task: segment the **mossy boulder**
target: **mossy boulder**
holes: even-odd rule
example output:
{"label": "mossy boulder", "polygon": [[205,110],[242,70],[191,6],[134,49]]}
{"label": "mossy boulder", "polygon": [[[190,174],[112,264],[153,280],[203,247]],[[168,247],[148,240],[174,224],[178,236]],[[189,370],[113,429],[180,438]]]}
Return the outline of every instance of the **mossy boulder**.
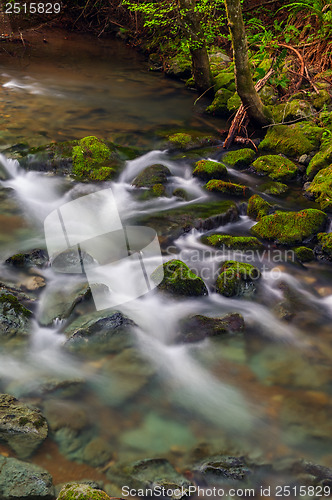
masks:
{"label": "mossy boulder", "polygon": [[246,186],[220,180],[215,180],[211,180],[204,186],[208,191],[236,196],[247,196],[249,192],[249,188]]}
{"label": "mossy boulder", "polygon": [[314,196],[316,201],[320,204],[320,207],[324,210],[332,211],[332,163],[330,166],[321,170],[317,173],[307,189],[307,193],[308,193]]}
{"label": "mossy boulder", "polygon": [[321,141],[324,135],[324,128],[321,127],[309,121],[305,121],[291,125],[291,129],[297,132],[302,134],[305,138],[309,140],[313,147],[313,149],[319,149]]}
{"label": "mossy boulder", "polygon": [[327,215],[322,211],[314,209],[308,209],[298,212],[284,212],[278,211],[274,214],[263,217],[256,225],[251,228],[251,232],[256,236],[282,244],[287,245],[297,245],[310,240],[314,238],[316,234],[324,230],[328,221]]}
{"label": "mossy boulder", "polygon": [[317,94],[313,95],[311,100],[312,104],[316,110],[318,110],[322,109],[324,105],[327,105],[331,103],[331,98],[329,92],[325,89],[321,88],[323,89],[319,89],[319,94]]}
{"label": "mossy boulder", "polygon": [[229,333],[238,333],[243,332],[245,325],[242,315],[238,313],[230,313],[221,317],[209,317],[201,315],[194,315],[182,321],[180,327],[181,331],[177,341],[184,342],[193,342],[200,341],[207,337],[215,337],[222,336]]}
{"label": "mossy boulder", "polygon": [[217,91],[220,89],[226,89],[232,92],[233,94],[236,88],[235,81],[235,76],[234,72],[226,71],[226,70],[221,72],[216,76],[214,80],[215,84],[215,90]]}
{"label": "mossy boulder", "polygon": [[286,123],[290,121],[302,119],[305,120],[311,117],[315,112],[311,104],[307,101],[300,99],[293,99],[293,100],[273,106],[271,109],[274,118],[277,123],[282,122]]}
{"label": "mossy boulder", "polygon": [[80,140],[77,145],[72,148],[72,152],[73,168],[72,173],[76,180],[83,181],[104,181],[113,177],[119,164],[118,160],[114,159],[112,152],[107,145],[92,135]]}
{"label": "mossy boulder", "polygon": [[295,157],[311,152],[314,148],[311,142],[298,130],[286,125],[276,125],[269,128],[265,137],[259,145],[258,149],[262,152],[267,151],[274,154],[284,154],[288,156]]}
{"label": "mossy boulder", "polygon": [[311,160],[306,170],[306,174],[309,180],[312,180],[319,171],[331,165],[332,161],[332,141],[324,142],[320,150]]}
{"label": "mossy boulder", "polygon": [[242,102],[237,92],[236,92],[228,99],[227,104],[227,108],[230,113],[232,113],[238,110],[238,109],[241,105]]}
{"label": "mossy boulder", "polygon": [[260,190],[264,193],[270,195],[277,196],[285,194],[288,191],[289,187],[285,184],[278,182],[266,181],[268,182],[264,182],[260,187]]}
{"label": "mossy boulder", "polygon": [[294,248],[294,252],[298,260],[303,263],[309,262],[313,260],[314,260],[315,256],[313,250],[310,248],[303,246],[299,246],[301,247]]}
{"label": "mossy boulder", "polygon": [[0,394],[0,439],[8,444],[15,452],[19,458],[27,458],[35,451],[46,438],[48,433],[48,428],[46,420],[38,409],[32,409],[12,396],[7,394]]}
{"label": "mossy boulder", "polygon": [[205,110],[205,112],[211,114],[223,117],[228,117],[230,114],[227,104],[229,99],[233,96],[233,92],[224,88],[220,88],[215,94],[214,98],[212,102]]}
{"label": "mossy boulder", "polygon": [[249,296],[256,292],[256,282],[261,276],[260,272],[254,265],[230,260],[223,263],[221,270],[216,282],[216,292],[228,297],[241,296]]}
{"label": "mossy boulder", "polygon": [[247,211],[247,215],[253,219],[258,220],[260,220],[265,216],[269,214],[273,211],[273,207],[268,202],[258,195],[253,195],[253,196],[249,198],[248,203]]}
{"label": "mossy boulder", "polygon": [[228,165],[232,167],[244,168],[251,164],[254,159],[256,155],[252,149],[248,148],[244,148],[235,151],[231,151],[227,153],[223,156],[223,161]]}
{"label": "mossy boulder", "polygon": [[173,78],[179,79],[188,78],[191,76],[191,67],[192,69],[191,61],[189,55],[184,54],[183,52],[179,51],[177,55],[176,55],[168,61],[168,67],[166,71],[167,75]]}
{"label": "mossy boulder", "polygon": [[32,317],[32,312],[23,305],[21,303],[14,295],[5,291],[0,291],[0,341],[7,341],[14,338],[28,338],[30,331],[30,321]]}
{"label": "mossy boulder", "polygon": [[101,490],[97,490],[86,484],[73,483],[69,483],[62,488],[56,500],[110,500],[110,497],[106,493]]}
{"label": "mossy boulder", "polygon": [[46,251],[42,249],[35,249],[28,252],[16,254],[6,259],[5,263],[16,268],[21,269],[27,269],[33,267],[43,268],[47,265],[48,261],[48,255]]}
{"label": "mossy boulder", "polygon": [[226,166],[222,163],[214,161],[208,160],[201,160],[196,163],[193,173],[193,176],[198,178],[204,181],[208,181],[212,179],[224,179],[227,175],[227,170]]}
{"label": "mossy boulder", "polygon": [[151,278],[153,281],[160,282],[160,276],[164,276],[158,287],[161,291],[167,292],[173,295],[186,296],[198,296],[207,295],[208,291],[203,280],[193,272],[190,269],[187,265],[180,260],[173,259],[160,266],[152,273]]}
{"label": "mossy boulder", "polygon": [[253,162],[252,167],[256,173],[260,174],[267,175],[273,180],[280,181],[288,181],[292,179],[297,175],[298,169],[296,165],[290,160],[280,155],[266,155],[260,157]]}
{"label": "mossy boulder", "polygon": [[317,236],[318,241],[318,245],[320,252],[321,252],[331,260],[332,258],[332,233],[319,233]]}
{"label": "mossy boulder", "polygon": [[214,234],[206,235],[202,236],[201,241],[205,244],[218,248],[226,247],[233,250],[239,250],[243,251],[250,250],[258,250],[263,248],[262,243],[255,237],[244,237],[234,236],[223,234],[218,234]]}
{"label": "mossy boulder", "polygon": [[171,174],[170,170],[165,166],[160,164],[156,164],[151,166],[147,167],[138,174],[132,182],[132,185],[139,188],[144,187],[152,188],[155,184],[161,184],[163,185],[167,183],[168,178]]}
{"label": "mossy boulder", "polygon": [[180,132],[168,136],[168,140],[171,146],[178,149],[185,149],[193,145],[194,141],[191,135],[186,133],[180,133]]}
{"label": "mossy boulder", "polygon": [[262,101],[265,106],[273,105],[277,102],[278,98],[278,94],[275,89],[272,86],[266,85],[259,91],[259,95]]}

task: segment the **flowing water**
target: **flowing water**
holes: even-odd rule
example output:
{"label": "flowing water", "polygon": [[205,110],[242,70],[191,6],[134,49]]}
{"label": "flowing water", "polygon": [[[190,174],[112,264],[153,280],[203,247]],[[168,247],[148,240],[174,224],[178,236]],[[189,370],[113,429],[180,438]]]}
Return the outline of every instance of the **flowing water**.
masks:
{"label": "flowing water", "polygon": [[[0,360],[1,390],[33,401],[46,412],[61,407],[70,420],[84,419],[82,427],[71,428],[62,438],[58,429],[55,442],[49,439],[31,459],[47,468],[58,482],[88,477],[105,479],[103,468],[93,467],[82,450],[97,435],[111,445],[114,460],[124,461],[164,455],[182,468],[194,448],[203,447],[211,454],[218,452],[245,454],[259,461],[303,458],[331,466],[331,371],[332,268],[326,264],[317,262],[302,266],[289,255],[275,249],[254,255],[254,262],[262,271],[261,288],[255,298],[229,299],[215,293],[213,287],[220,262],[232,258],[245,261],[246,255],[212,250],[200,242],[203,231],[192,230],[176,239],[170,248],[163,247],[164,261],[177,256],[204,277],[210,293],[202,298],[173,299],[154,290],[139,299],[122,304],[116,308],[135,322],[135,344],[140,354],[107,354],[84,358],[72,355],[63,349],[65,321],[55,317],[51,327],[43,326],[45,314],[52,315],[49,304],[55,292],[61,293],[85,282],[84,276],[58,274],[50,267],[40,271],[47,283],[40,296],[28,346],[2,353]],[[11,124],[3,135],[3,146],[31,138],[38,142],[81,137],[91,133],[106,139],[119,132],[148,130],[162,124],[168,126],[198,125],[192,107],[194,97],[178,84],[164,79],[161,75],[149,74],[141,57],[111,41],[97,47],[105,56],[95,64],[96,47],[87,46],[81,61],[76,61],[78,45],[73,44],[62,63],[55,57],[54,65],[45,61],[36,68],[34,60],[22,69],[6,67],[1,75]],[[1,156],[1,163],[9,177],[1,183],[1,260],[24,249],[45,248],[43,223],[48,214],[58,207],[97,188],[42,173],[22,171],[17,161]],[[127,163],[118,181],[103,183],[102,189],[111,188],[123,223],[148,217],[167,209],[207,201],[208,197],[197,180],[192,178],[190,162],[167,151],[153,149],[156,136],[151,133],[150,151]],[[221,316],[229,312],[241,312],[247,325],[245,333],[189,344],[178,344],[176,340],[181,320],[193,314]],[[160,162],[171,169],[171,191],[180,186],[190,194],[190,202],[173,196],[143,201],[137,197],[130,182],[144,167]],[[243,214],[238,221],[221,226],[216,231],[237,235],[249,235],[253,221]],[[278,313],[285,285],[289,287],[295,318],[292,322],[283,321]],[[26,276],[3,265],[0,269],[1,281],[18,285]],[[230,175],[259,190],[259,180],[230,169]],[[94,311],[92,300],[76,305],[75,314],[83,316]],[[69,382],[59,394],[46,391],[47,384],[56,386],[56,381]],[[124,282],[131,278],[124,262],[119,264],[119,279]],[[294,200],[284,200],[282,206],[294,208]]]}

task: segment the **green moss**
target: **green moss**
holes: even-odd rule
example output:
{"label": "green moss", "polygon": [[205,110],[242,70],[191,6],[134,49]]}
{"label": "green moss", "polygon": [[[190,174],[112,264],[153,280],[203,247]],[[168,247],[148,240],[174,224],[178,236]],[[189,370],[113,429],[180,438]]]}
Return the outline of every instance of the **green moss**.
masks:
{"label": "green moss", "polygon": [[205,181],[212,179],[224,179],[227,175],[227,169],[224,164],[217,162],[209,160],[200,160],[195,164],[195,168],[193,172],[193,176],[197,177]]}
{"label": "green moss", "polygon": [[316,94],[313,96],[312,101],[313,106],[318,110],[322,109],[324,105],[326,105],[330,104],[331,100],[331,98],[329,92],[325,89],[320,89],[318,95]]}
{"label": "green moss", "polygon": [[29,423],[30,423],[30,420],[26,417],[20,417],[18,421],[18,422],[20,426],[24,426]]}
{"label": "green moss", "polygon": [[311,152],[314,148],[311,142],[298,130],[286,125],[276,125],[269,128],[265,137],[259,145],[259,151],[268,151],[269,153],[282,154],[293,157],[302,155]]}
{"label": "green moss", "polygon": [[287,192],[289,188],[288,187],[287,185],[279,182],[275,182],[269,181],[264,183],[260,186],[260,190],[264,193],[270,195],[276,196],[281,195]]}
{"label": "green moss", "polygon": [[89,486],[84,484],[75,484],[77,483],[71,484],[69,483],[62,488],[57,499],[58,500],[110,500],[110,497],[104,492],[100,490],[96,490]]}
{"label": "green moss", "polygon": [[151,278],[153,281],[158,282],[163,274],[163,281],[157,286],[160,290],[165,291],[174,295],[187,296],[196,296],[207,295],[207,289],[202,279],[192,272],[186,264],[179,260],[173,259],[160,266],[152,273]]}
{"label": "green moss", "polygon": [[312,180],[319,171],[329,166],[332,162],[332,141],[322,144],[321,150],[312,158],[307,168],[306,173],[309,180]]}
{"label": "green moss", "polygon": [[273,180],[287,181],[292,179],[297,175],[298,169],[296,165],[290,160],[282,156],[278,155],[265,155],[267,156],[262,156],[253,162],[252,166],[257,173],[262,174],[266,174]]}
{"label": "green moss", "polygon": [[257,220],[261,220],[263,217],[267,215],[273,211],[273,208],[268,202],[258,195],[253,195],[249,200],[248,202],[247,215],[253,219]]}
{"label": "green moss", "polygon": [[304,246],[302,246],[294,249],[295,254],[299,261],[304,263],[312,261],[315,258],[313,250]]}
{"label": "green moss", "polygon": [[296,245],[310,239],[325,228],[328,220],[327,215],[322,211],[314,209],[307,209],[299,212],[281,212],[279,211],[272,215],[265,216],[256,225],[251,228],[252,233],[256,236],[275,241],[278,243],[288,245]]}
{"label": "green moss", "polygon": [[26,318],[30,318],[32,316],[32,312],[23,306],[14,295],[6,293],[1,293],[0,296],[0,304],[3,304],[3,314],[5,314],[12,310],[17,314],[21,314],[25,316]]}
{"label": "green moss", "polygon": [[291,129],[292,129],[300,133],[309,140],[313,147],[313,149],[318,149],[320,146],[321,140],[324,133],[324,129],[308,121],[305,121],[291,125]]}
{"label": "green moss", "polygon": [[205,111],[210,114],[213,114],[224,117],[228,117],[230,115],[229,111],[227,107],[227,103],[229,99],[233,94],[232,92],[228,90],[223,88],[224,89],[219,89],[216,93],[212,102],[206,109]]}
{"label": "green moss", "polygon": [[102,142],[93,136],[89,136],[80,140],[77,146],[74,146],[72,150],[73,170],[73,174],[76,179],[80,181],[103,181],[111,178],[115,171],[115,165],[111,159],[111,150]]}
{"label": "green moss", "polygon": [[319,203],[322,209],[332,211],[332,164],[330,166],[319,171],[314,178],[310,185],[307,189],[307,191],[315,196],[315,200]]}
{"label": "green moss", "polygon": [[238,196],[246,196],[249,192],[249,188],[246,186],[220,180],[210,180],[204,187],[209,191]]}
{"label": "green moss", "polygon": [[192,141],[192,136],[188,134],[184,133],[177,133],[172,135],[168,136],[168,140],[174,148],[175,147],[181,149],[188,147]]}
{"label": "green moss", "polygon": [[132,182],[132,186],[133,185],[139,188],[144,187],[148,187],[153,188],[154,185],[164,184],[167,182],[168,178],[171,174],[170,170],[164,165],[157,164],[148,167],[141,171]]}
{"label": "green moss", "polygon": [[293,100],[283,103],[276,105],[271,108],[272,114],[276,123],[280,123],[281,122],[286,123],[293,120],[302,119],[304,120],[309,118],[313,115],[314,111],[310,103],[301,99],[293,99]]}
{"label": "green moss", "polygon": [[227,103],[227,107],[228,111],[232,113],[232,112],[237,111],[240,106],[241,106],[242,102],[237,92],[236,92],[228,99]]}
{"label": "green moss", "polygon": [[188,200],[189,199],[189,195],[188,194],[185,190],[181,188],[178,188],[174,190],[172,194],[173,194],[173,196],[180,198],[184,200]]}
{"label": "green moss", "polygon": [[243,168],[248,166],[254,159],[256,155],[252,149],[248,148],[244,148],[235,151],[231,151],[227,153],[223,156],[223,161],[230,166],[233,167]]}
{"label": "green moss", "polygon": [[331,259],[332,257],[332,233],[319,233],[317,236],[319,244],[321,247],[323,252],[329,256]]}
{"label": "green moss", "polygon": [[216,286],[216,291],[221,294],[227,297],[231,297],[239,295],[245,295],[248,291],[252,292],[255,290],[254,281],[260,278],[261,274],[258,269],[250,264],[234,261],[225,261],[221,269],[221,272],[217,279]]}
{"label": "green moss", "polygon": [[222,234],[212,234],[207,236],[203,236],[200,240],[204,243],[216,247],[227,247],[231,249],[244,251],[247,250],[257,250],[263,248],[263,246],[256,237],[239,237]]}
{"label": "green moss", "polygon": [[234,72],[223,71],[217,75],[214,80],[215,82],[215,88],[218,92],[219,89],[226,89],[232,93],[236,90],[235,83],[235,76]]}

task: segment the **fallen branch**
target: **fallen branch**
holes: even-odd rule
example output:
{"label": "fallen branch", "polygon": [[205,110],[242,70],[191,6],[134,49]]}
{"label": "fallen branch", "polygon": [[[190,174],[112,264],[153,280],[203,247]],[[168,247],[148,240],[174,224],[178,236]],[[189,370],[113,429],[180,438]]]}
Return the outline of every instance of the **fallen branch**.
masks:
{"label": "fallen branch", "polygon": [[[242,128],[246,129],[247,125],[249,122],[247,113],[245,108],[242,103],[236,114],[233,120],[226,139],[223,146],[226,150],[230,147],[233,142],[235,137],[241,135],[241,130]],[[255,88],[256,92],[260,91],[274,72],[274,68],[270,68],[266,75],[256,83]]]}

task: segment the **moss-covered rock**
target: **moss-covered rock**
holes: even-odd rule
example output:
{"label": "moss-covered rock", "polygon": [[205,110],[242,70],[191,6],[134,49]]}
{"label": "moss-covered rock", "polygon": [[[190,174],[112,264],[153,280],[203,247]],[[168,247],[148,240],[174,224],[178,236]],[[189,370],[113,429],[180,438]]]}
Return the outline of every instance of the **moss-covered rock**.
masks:
{"label": "moss-covered rock", "polygon": [[314,196],[316,201],[320,204],[320,207],[324,210],[332,211],[332,164],[330,166],[321,170],[317,173],[307,189],[307,192]]}
{"label": "moss-covered rock", "polygon": [[318,149],[324,134],[324,128],[316,125],[309,121],[305,121],[291,125],[291,129],[297,132],[302,134],[305,138],[309,140],[313,147],[313,149]]}
{"label": "moss-covered rock", "polygon": [[147,167],[138,174],[132,182],[132,186],[133,185],[138,188],[145,187],[153,188],[154,185],[159,184],[163,185],[167,183],[168,178],[171,174],[170,170],[165,165],[156,164],[151,166]]}
{"label": "moss-covered rock", "polygon": [[278,98],[278,94],[275,89],[271,86],[270,85],[266,85],[259,91],[259,95],[262,101],[265,106],[269,106],[273,105],[277,102]]}
{"label": "moss-covered rock", "polygon": [[321,251],[330,259],[332,259],[332,233],[319,233],[317,236],[320,251]]}
{"label": "moss-covered rock", "polygon": [[246,186],[220,180],[216,180],[212,179],[204,186],[209,192],[214,192],[236,196],[247,196],[249,192],[249,188]]}
{"label": "moss-covered rock", "polygon": [[244,168],[248,166],[254,159],[256,155],[252,149],[248,148],[244,148],[235,151],[231,151],[227,153],[223,156],[223,161],[228,165],[232,167]]}
{"label": "moss-covered rock", "polygon": [[330,104],[331,100],[331,98],[329,92],[325,89],[320,89],[318,94],[313,95],[311,101],[315,109],[318,110],[322,109],[324,105],[326,105]]}
{"label": "moss-covered rock", "polygon": [[268,151],[269,153],[282,154],[293,157],[299,156],[311,152],[314,148],[311,142],[298,130],[286,125],[276,125],[269,128],[265,137],[259,145],[259,151]]}
{"label": "moss-covered rock", "polygon": [[304,246],[299,246],[301,247],[294,248],[294,252],[298,260],[303,263],[312,261],[315,258],[314,253],[312,249]]}
{"label": "moss-covered rock", "polygon": [[252,167],[258,174],[268,175],[272,180],[281,181],[288,181],[292,179],[297,175],[298,169],[296,165],[290,160],[280,155],[266,155],[260,157],[253,162]]}
{"label": "moss-covered rock", "polygon": [[222,163],[214,161],[208,160],[201,160],[196,163],[193,173],[193,176],[198,178],[204,181],[208,181],[212,179],[224,179],[227,175],[227,170],[226,166]]}
{"label": "moss-covered rock", "polygon": [[306,170],[306,174],[309,180],[312,180],[319,171],[329,166],[332,162],[332,141],[329,141],[322,144],[320,151],[312,158]]}
{"label": "moss-covered rock", "polygon": [[32,312],[21,304],[17,297],[12,294],[5,291],[0,291],[0,341],[7,341],[13,338],[21,338],[28,337],[30,332],[30,321],[32,316]]}
{"label": "moss-covered rock", "polygon": [[193,342],[200,341],[207,337],[215,337],[229,333],[243,332],[245,325],[242,315],[238,313],[230,313],[221,317],[213,317],[213,318],[201,315],[196,315],[185,319],[180,325],[181,331],[178,340],[181,342]]}
{"label": "moss-covered rock", "polygon": [[46,420],[38,409],[32,409],[12,396],[7,394],[0,394],[0,439],[8,444],[15,452],[19,458],[27,458],[33,453],[46,438],[48,433],[48,428]]}
{"label": "moss-covered rock", "polygon": [[166,189],[164,185],[160,183],[154,185],[150,188],[141,193],[140,198],[142,200],[148,200],[154,198],[165,196],[166,196]]}
{"label": "moss-covered rock", "polygon": [[168,140],[171,146],[180,149],[185,149],[193,144],[193,139],[191,135],[186,133],[182,133],[180,132],[168,136]]}
{"label": "moss-covered rock", "polygon": [[263,217],[256,225],[251,228],[252,233],[256,236],[282,244],[287,245],[296,245],[310,240],[318,233],[325,229],[328,219],[327,215],[322,211],[314,209],[307,209],[299,212],[281,212],[279,211],[274,214]]}
{"label": "moss-covered rock", "polygon": [[233,113],[238,110],[242,103],[241,99],[236,91],[228,100],[227,103],[227,108],[230,113]]}
{"label": "moss-covered rock", "polygon": [[56,500],[110,500],[110,497],[106,493],[101,490],[95,489],[86,484],[73,483],[69,483],[62,488]]}
{"label": "moss-covered rock", "polygon": [[114,175],[118,166],[118,162],[112,156],[112,152],[109,147],[94,136],[89,136],[80,140],[77,145],[72,148],[72,152],[73,168],[72,172],[75,178],[80,181],[103,181],[112,178]]}
{"label": "moss-covered rock", "polygon": [[173,191],[172,195],[176,197],[185,200],[190,200],[189,195],[185,189],[181,188],[177,188]]}
{"label": "moss-covered rock", "polygon": [[229,72],[231,71],[224,70],[217,75],[214,80],[215,82],[215,90],[224,89],[226,89],[234,93],[235,89],[236,89],[235,82],[235,76],[234,72]]}
{"label": "moss-covered rock", "polygon": [[278,182],[266,181],[268,182],[264,182],[260,187],[260,190],[264,193],[270,195],[277,196],[285,194],[288,190],[290,188],[285,184]]}
{"label": "moss-covered rock", "polygon": [[227,104],[229,99],[233,96],[233,92],[224,88],[221,88],[216,92],[213,100],[211,104],[207,107],[205,111],[210,114],[212,114],[223,117],[228,117],[230,114]]}
{"label": "moss-covered rock", "polygon": [[253,219],[258,220],[260,220],[265,216],[269,214],[273,211],[273,207],[268,202],[258,195],[253,195],[253,196],[249,198],[248,202],[247,215]]}
{"label": "moss-covered rock", "polygon": [[167,75],[173,78],[177,78],[181,79],[185,78],[189,78],[191,74],[191,63],[190,56],[186,54],[182,51],[178,51],[176,55],[168,61],[168,67],[166,71]]}
{"label": "moss-covered rock", "polygon": [[216,286],[216,291],[221,294],[227,297],[250,295],[256,291],[256,287],[255,283],[261,276],[260,271],[254,266],[250,264],[234,261],[225,261],[221,269],[221,272],[217,279]]}
{"label": "moss-covered rock", "polygon": [[290,121],[302,119],[305,120],[309,118],[313,115],[315,111],[312,106],[309,102],[301,99],[294,99],[284,103],[273,106],[271,110],[275,120],[278,123],[282,122],[286,123]]}
{"label": "moss-covered rock", "polygon": [[203,243],[217,248],[226,247],[230,249],[245,251],[248,250],[256,250],[264,248],[262,244],[256,237],[241,237],[215,233],[215,234],[206,235],[202,236],[201,240]]}
{"label": "moss-covered rock", "polygon": [[4,263],[19,269],[24,268],[26,269],[32,267],[45,267],[48,261],[48,256],[45,250],[41,249],[35,249],[28,252],[15,254],[7,259]]}
{"label": "moss-covered rock", "polygon": [[152,273],[151,278],[153,281],[160,282],[160,276],[164,276],[158,287],[161,291],[167,292],[173,295],[188,296],[198,296],[207,295],[208,292],[203,280],[190,270],[188,266],[180,260],[173,259],[160,266]]}

